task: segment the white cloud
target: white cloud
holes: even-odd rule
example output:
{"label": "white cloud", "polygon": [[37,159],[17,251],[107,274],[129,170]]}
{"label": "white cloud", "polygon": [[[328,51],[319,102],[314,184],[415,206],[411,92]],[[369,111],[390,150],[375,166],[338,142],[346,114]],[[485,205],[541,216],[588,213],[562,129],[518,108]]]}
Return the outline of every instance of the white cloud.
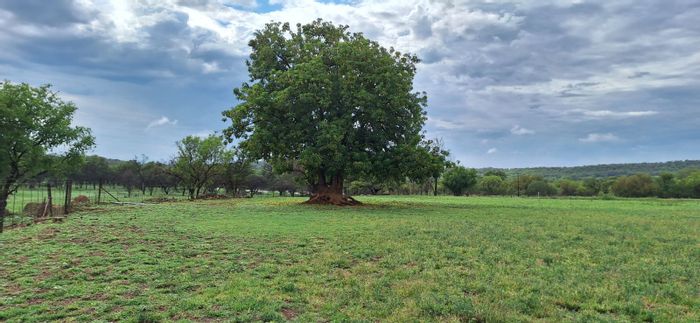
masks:
{"label": "white cloud", "polygon": [[498,150],[497,148],[490,148],[489,150],[488,148],[487,154],[493,154],[499,151]]}
{"label": "white cloud", "polygon": [[620,141],[620,138],[615,135],[611,133],[591,133],[586,136],[588,137],[580,138],[579,139],[580,142],[588,143],[609,142],[616,142]]}
{"label": "white cloud", "polygon": [[577,114],[580,114],[587,117],[598,118],[616,118],[639,117],[657,115],[659,112],[651,110],[641,111],[628,111],[622,112],[607,110],[591,110],[575,109],[570,112]]}
{"label": "white cloud", "polygon": [[148,124],[146,128],[147,130],[156,127],[167,125],[176,125],[178,122],[178,120],[170,120],[167,116],[163,116],[160,118],[152,121]]}
{"label": "white cloud", "polygon": [[439,129],[451,130],[463,128],[464,126],[463,124],[452,121],[439,119],[437,118],[428,117],[427,121],[426,123]]}
{"label": "white cloud", "polygon": [[522,135],[528,135],[535,134],[535,131],[525,128],[522,127],[518,125],[514,125],[510,130],[510,131],[512,134],[521,136]]}

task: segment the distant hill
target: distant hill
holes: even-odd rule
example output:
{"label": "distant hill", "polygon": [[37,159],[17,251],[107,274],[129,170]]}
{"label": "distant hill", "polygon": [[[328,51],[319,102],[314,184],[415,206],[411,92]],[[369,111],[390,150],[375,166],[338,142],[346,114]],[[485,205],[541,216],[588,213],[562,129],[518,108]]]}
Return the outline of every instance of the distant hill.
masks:
{"label": "distant hill", "polygon": [[544,167],[522,168],[503,169],[491,168],[485,168],[479,169],[480,174],[490,170],[503,170],[509,177],[521,174],[537,175],[549,179],[558,179],[563,178],[580,179],[593,177],[598,178],[612,177],[642,173],[647,173],[651,175],[657,175],[664,172],[675,173],[681,170],[689,168],[700,168],[700,160],[686,160],[682,161],[675,161],[651,163],[602,164],[597,165],[566,167]]}

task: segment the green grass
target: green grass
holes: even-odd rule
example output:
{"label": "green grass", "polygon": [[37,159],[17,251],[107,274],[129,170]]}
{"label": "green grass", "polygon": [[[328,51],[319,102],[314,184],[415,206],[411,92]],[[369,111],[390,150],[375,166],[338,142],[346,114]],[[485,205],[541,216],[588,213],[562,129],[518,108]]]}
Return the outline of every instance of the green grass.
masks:
{"label": "green grass", "polygon": [[140,207],[114,207],[75,214],[62,224],[45,224],[12,230],[0,236],[0,321],[82,320],[131,321],[175,320],[268,321],[469,321],[700,321],[700,202],[671,200],[611,200],[423,197],[359,197],[367,205],[353,208],[299,206],[300,198],[266,198],[172,203]]}

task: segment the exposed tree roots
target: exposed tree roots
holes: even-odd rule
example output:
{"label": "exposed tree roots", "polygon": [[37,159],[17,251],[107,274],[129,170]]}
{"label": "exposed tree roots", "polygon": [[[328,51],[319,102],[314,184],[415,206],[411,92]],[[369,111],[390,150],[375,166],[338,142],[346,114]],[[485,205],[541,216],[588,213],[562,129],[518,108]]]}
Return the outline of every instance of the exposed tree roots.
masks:
{"label": "exposed tree roots", "polygon": [[341,194],[335,193],[317,193],[312,195],[310,199],[304,202],[304,204],[328,205],[345,206],[350,206],[361,205],[362,203],[349,196]]}

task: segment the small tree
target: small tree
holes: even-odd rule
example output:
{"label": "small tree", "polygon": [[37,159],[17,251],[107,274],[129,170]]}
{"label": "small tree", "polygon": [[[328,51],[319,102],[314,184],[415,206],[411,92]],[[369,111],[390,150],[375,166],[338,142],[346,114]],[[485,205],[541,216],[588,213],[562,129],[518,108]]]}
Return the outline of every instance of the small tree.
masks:
{"label": "small tree", "polygon": [[505,181],[507,178],[507,174],[502,170],[495,169],[491,169],[491,170],[486,171],[483,176],[485,177],[490,176],[496,176],[500,178]]}
{"label": "small tree", "polygon": [[558,182],[559,189],[559,193],[563,196],[573,196],[577,195],[583,190],[582,187],[581,183],[577,181],[568,179],[563,179]]}
{"label": "small tree", "polygon": [[525,191],[526,194],[530,196],[553,196],[557,194],[557,188],[548,182],[540,179],[541,180],[536,180],[529,183]]}
{"label": "small tree", "polygon": [[657,185],[659,190],[659,197],[671,197],[678,193],[676,191],[677,183],[674,174],[668,173],[661,173],[658,178],[656,178]]}
{"label": "small tree", "polygon": [[599,194],[602,190],[602,184],[603,186],[602,180],[594,178],[587,178],[583,180],[583,182],[582,187],[580,192],[579,193],[580,195],[589,196],[593,196]]}
{"label": "small tree", "polygon": [[269,182],[268,178],[262,175],[253,173],[246,178],[246,186],[249,190],[250,194],[250,197],[254,197],[254,195],[258,193],[260,189],[262,189],[269,185],[270,180]]}
{"label": "small tree", "polygon": [[223,182],[228,194],[238,197],[243,195],[242,192],[245,187],[248,177],[253,174],[253,169],[250,161],[244,158],[238,154],[234,154],[234,156],[227,164],[223,176]]}
{"label": "small tree", "polygon": [[476,170],[472,169],[468,169],[462,166],[456,166],[447,170],[443,176],[443,184],[456,196],[460,196],[464,194],[467,190],[475,185],[477,181],[477,174]]}
{"label": "small tree", "polygon": [[62,101],[55,92],[51,91],[49,85],[34,87],[27,84],[15,84],[5,81],[0,87],[0,232],[2,232],[8,196],[28,181],[55,168],[72,164],[95,144],[88,128],[71,126],[72,118],[77,108],[73,103]]}
{"label": "small tree", "polygon": [[654,196],[658,190],[657,184],[649,174],[636,174],[629,176],[622,176],[615,181],[611,188],[615,195],[623,197],[647,197]]}
{"label": "small tree", "polygon": [[213,134],[206,138],[202,138],[195,136],[188,136],[176,143],[178,151],[176,156],[172,163],[172,172],[179,180],[189,193],[189,198],[194,199],[198,197],[206,185],[210,183],[214,175],[223,172],[227,163],[231,158],[231,152],[227,150],[222,138]]}
{"label": "small tree", "polygon": [[142,169],[142,173],[144,181],[144,185],[149,191],[149,195],[153,195],[153,191],[155,188],[159,188],[167,195],[172,187],[174,187],[176,183],[175,178],[169,172],[168,166],[160,162],[147,162]]}
{"label": "small tree", "polygon": [[140,166],[136,160],[130,160],[118,166],[116,172],[116,179],[117,183],[126,189],[128,197],[131,197],[133,190],[139,186],[141,182],[139,173],[140,171]]}
{"label": "small tree", "polygon": [[75,177],[78,177],[81,182],[85,182],[93,185],[93,189],[100,181],[108,180],[113,175],[111,170],[107,161],[104,157],[96,156],[87,156],[84,163],[77,173]]}
{"label": "small tree", "polygon": [[499,195],[504,194],[508,190],[504,181],[500,176],[494,175],[488,175],[490,176],[485,176],[480,179],[479,184],[479,188],[480,192],[486,195]]}
{"label": "small tree", "polygon": [[684,197],[693,198],[700,198],[700,170],[691,171],[681,172],[680,177],[681,177],[676,186],[677,186],[676,190],[680,196]]}
{"label": "small tree", "polygon": [[[444,142],[440,139],[436,138],[431,140],[423,140],[419,146],[419,150],[416,155],[419,160],[424,160],[420,163],[417,163],[415,169],[419,172],[426,172],[432,179],[434,187],[433,188],[433,195],[437,197],[438,191],[438,182],[447,167],[451,166],[453,164],[447,159],[449,156],[449,151],[444,148]],[[415,176],[411,179],[418,180],[420,183],[421,176]]]}
{"label": "small tree", "polygon": [[511,192],[518,196],[522,193],[526,193],[525,192],[530,183],[534,182],[532,181],[542,180],[543,177],[526,174],[518,174],[511,178],[510,188]]}

